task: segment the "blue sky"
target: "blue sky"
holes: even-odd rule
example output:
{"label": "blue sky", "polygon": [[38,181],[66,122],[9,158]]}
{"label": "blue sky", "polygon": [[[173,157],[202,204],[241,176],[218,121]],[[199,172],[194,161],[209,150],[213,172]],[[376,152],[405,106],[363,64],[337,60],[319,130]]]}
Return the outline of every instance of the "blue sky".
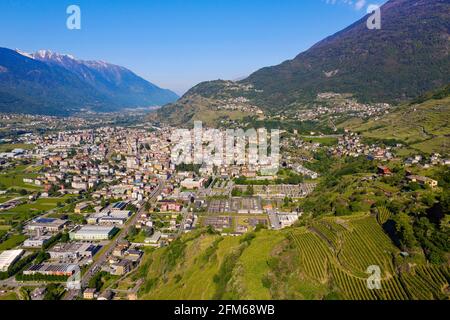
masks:
{"label": "blue sky", "polygon": [[[219,79],[234,79],[246,76],[262,67],[278,64],[297,55],[325,37],[337,32],[365,15],[369,0],[68,0],[0,0],[0,46],[32,52],[42,49],[71,54],[80,59],[89,60],[102,60],[127,67],[146,79],[160,86],[171,89],[180,94],[201,81]],[[66,25],[66,8],[71,4],[80,5],[82,16],[82,30],[67,30]],[[385,0],[371,0],[370,3],[381,4]]]}

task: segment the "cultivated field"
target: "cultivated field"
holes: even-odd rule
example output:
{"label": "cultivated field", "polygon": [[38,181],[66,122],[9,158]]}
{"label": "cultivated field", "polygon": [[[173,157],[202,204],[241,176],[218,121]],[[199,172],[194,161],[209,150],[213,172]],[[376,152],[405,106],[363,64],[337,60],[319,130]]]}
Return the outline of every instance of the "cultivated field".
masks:
{"label": "cultivated field", "polygon": [[[424,264],[409,264],[408,258],[402,258],[399,249],[394,246],[379,224],[378,220],[384,221],[388,214],[385,208],[380,208],[379,217],[368,215],[360,215],[343,218],[329,217],[320,218],[307,227],[290,228],[277,232],[266,230],[249,233],[240,237],[222,237],[197,230],[174,243],[169,247],[155,250],[146,254],[139,270],[127,279],[123,284],[132,283],[141,277],[145,279],[139,291],[140,298],[145,299],[342,299],[356,300],[427,299],[444,299],[449,296],[447,291],[450,272],[449,267]],[[368,266],[380,266],[381,276],[381,290],[370,290],[367,285],[370,274],[366,273]]]}

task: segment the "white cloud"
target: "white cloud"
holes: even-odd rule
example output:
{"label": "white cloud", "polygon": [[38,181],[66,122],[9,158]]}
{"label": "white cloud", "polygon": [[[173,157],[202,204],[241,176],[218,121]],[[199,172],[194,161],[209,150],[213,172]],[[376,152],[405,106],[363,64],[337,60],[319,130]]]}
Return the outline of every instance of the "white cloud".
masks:
{"label": "white cloud", "polygon": [[325,0],[326,3],[332,5],[338,4],[339,3],[351,6],[355,8],[356,10],[360,10],[363,9],[366,5],[367,1],[365,0]]}
{"label": "white cloud", "polygon": [[361,10],[366,4],[366,0],[357,0],[357,1],[355,5],[356,10]]}

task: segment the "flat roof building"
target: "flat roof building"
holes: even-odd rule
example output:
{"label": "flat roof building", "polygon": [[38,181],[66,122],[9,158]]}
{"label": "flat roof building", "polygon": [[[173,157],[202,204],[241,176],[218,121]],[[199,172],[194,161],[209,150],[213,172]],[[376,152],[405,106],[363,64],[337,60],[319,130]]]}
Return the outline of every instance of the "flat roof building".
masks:
{"label": "flat roof building", "polygon": [[114,236],[117,231],[116,227],[110,226],[92,226],[86,225],[75,231],[70,232],[69,235],[71,240],[92,241],[96,241],[109,240]]}
{"label": "flat roof building", "polygon": [[156,244],[160,241],[162,234],[161,232],[157,231],[150,237],[145,239],[145,242],[148,243],[152,244]]}
{"label": "flat roof building", "polygon": [[89,243],[69,243],[65,244],[61,243],[62,244],[57,244],[47,251],[50,255],[51,259],[60,260],[73,260],[81,258],[87,258],[91,259],[98,251],[102,247]]}
{"label": "flat roof building", "polygon": [[29,224],[27,225],[26,229],[30,231],[51,232],[58,232],[64,228],[64,227],[67,223],[67,221],[58,219],[48,218],[39,218],[34,220]]}
{"label": "flat roof building", "polygon": [[33,265],[23,272],[24,275],[33,275],[38,274],[52,276],[70,276],[74,274],[76,267],[76,265],[68,264],[57,264],[45,263],[43,264]]}
{"label": "flat roof building", "polygon": [[93,300],[95,297],[96,293],[96,289],[92,288],[87,288],[83,293],[83,298],[87,300]]}
{"label": "flat roof building", "polygon": [[92,224],[113,225],[123,225],[128,219],[131,215],[131,211],[123,210],[104,210],[100,212],[90,215],[87,219],[88,224]]}
{"label": "flat roof building", "polygon": [[28,239],[23,243],[23,247],[28,248],[41,248],[51,240],[52,236],[50,235],[44,235],[42,236],[38,236]]}
{"label": "flat roof building", "polygon": [[114,204],[113,204],[111,208],[112,210],[116,210],[121,211],[125,209],[128,203],[126,202],[119,202]]}

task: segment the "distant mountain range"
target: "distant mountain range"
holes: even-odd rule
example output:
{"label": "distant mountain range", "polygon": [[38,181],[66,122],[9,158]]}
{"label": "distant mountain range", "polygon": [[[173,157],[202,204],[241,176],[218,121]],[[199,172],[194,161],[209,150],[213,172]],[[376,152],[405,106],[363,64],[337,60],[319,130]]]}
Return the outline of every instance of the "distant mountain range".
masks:
{"label": "distant mountain range", "polygon": [[127,108],[159,106],[176,101],[179,97],[170,90],[162,89],[138,76],[126,68],[114,65],[101,61],[86,61],[78,60],[69,55],[64,55],[43,50],[31,54],[0,47],[0,112],[7,112],[54,115],[68,115],[84,110],[88,110],[100,112],[115,111]]}
{"label": "distant mountain range", "polygon": [[450,2],[446,0],[390,0],[381,8],[382,26],[381,30],[369,30],[366,25],[367,16],[343,30],[327,38],[296,57],[277,66],[264,68],[254,73],[247,78],[238,82],[220,81],[204,82],[191,89],[178,101],[159,110],[158,117],[161,121],[169,121],[176,124],[187,123],[204,115],[207,105],[214,106],[231,97],[244,97],[268,113],[277,113],[284,110],[292,110],[314,101],[318,93],[331,92],[351,94],[361,102],[382,102],[397,103],[415,98],[426,92],[443,86],[450,83]]}

